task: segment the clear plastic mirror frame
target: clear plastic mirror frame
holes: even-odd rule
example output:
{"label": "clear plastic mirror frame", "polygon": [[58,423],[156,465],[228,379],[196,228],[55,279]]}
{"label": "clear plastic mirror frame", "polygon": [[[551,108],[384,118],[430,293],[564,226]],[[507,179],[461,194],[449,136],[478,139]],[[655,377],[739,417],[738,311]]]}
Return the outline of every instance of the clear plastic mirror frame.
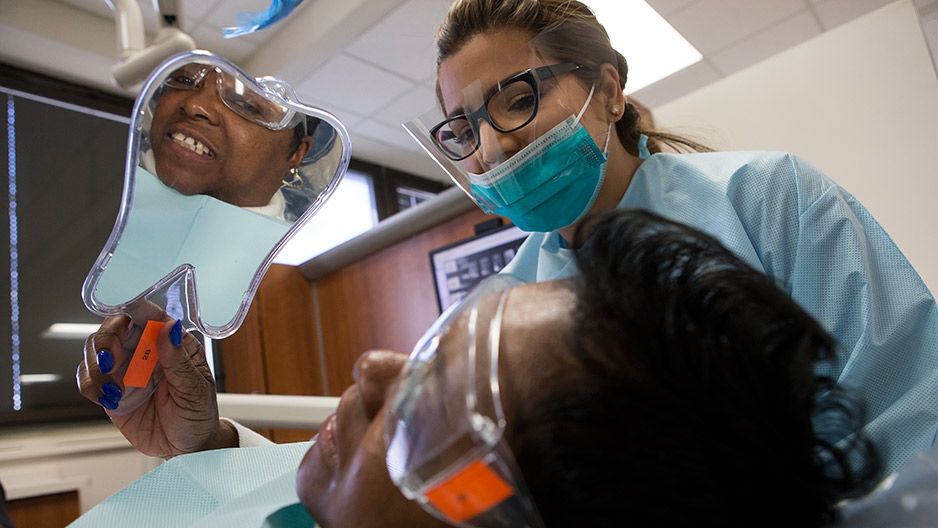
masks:
{"label": "clear plastic mirror frame", "polygon": [[[351,154],[350,138],[341,122],[332,113],[300,103],[289,85],[272,77],[253,79],[227,60],[202,50],[173,56],[156,69],[145,82],[135,103],[131,124],[121,206],[111,235],[83,285],[83,300],[88,309],[101,316],[128,314],[140,326],[159,309],[188,328],[213,338],[224,338],[235,332],[245,318],[255,292],[278,250],[315,214],[334,191],[348,167]],[[206,124],[162,127],[156,110],[167,94],[206,94],[213,97],[217,114],[229,110],[226,122],[259,134],[276,134],[309,147],[298,166],[274,169],[282,160],[256,160],[263,142],[251,144],[256,148],[228,151],[230,134],[211,135]],[[275,188],[268,201],[252,204],[229,200],[217,189],[193,190],[169,171],[156,145],[162,141],[178,160],[195,165],[196,182],[223,162],[251,160],[272,175],[264,175],[263,189]],[[233,105],[263,104],[285,115],[282,130],[272,130],[269,121],[265,126],[234,113]],[[194,66],[208,75],[190,89],[176,89],[164,83],[171,74]],[[245,172],[218,171],[224,178]]]}

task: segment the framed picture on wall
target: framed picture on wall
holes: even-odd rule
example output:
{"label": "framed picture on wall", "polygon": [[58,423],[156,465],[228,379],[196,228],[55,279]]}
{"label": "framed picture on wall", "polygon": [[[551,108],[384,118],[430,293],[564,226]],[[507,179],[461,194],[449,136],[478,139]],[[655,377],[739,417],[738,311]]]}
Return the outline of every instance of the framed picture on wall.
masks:
{"label": "framed picture on wall", "polygon": [[518,247],[529,234],[510,224],[437,249],[430,252],[431,269],[433,271],[438,303],[441,312],[454,302],[463,297],[473,286],[486,277],[500,271],[514,256]]}

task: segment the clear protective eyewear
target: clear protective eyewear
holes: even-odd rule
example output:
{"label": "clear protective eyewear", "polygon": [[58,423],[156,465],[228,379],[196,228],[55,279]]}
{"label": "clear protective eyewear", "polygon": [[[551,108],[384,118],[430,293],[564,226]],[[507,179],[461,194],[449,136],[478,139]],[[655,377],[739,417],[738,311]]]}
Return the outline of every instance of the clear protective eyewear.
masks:
{"label": "clear protective eyewear", "polygon": [[287,98],[295,100],[295,94],[285,94],[290,88],[283,83],[271,78],[263,78],[256,80],[266,91],[259,91],[252,82],[242,79],[213,65],[196,63],[189,63],[180,67],[168,75],[162,83],[166,87],[177,90],[196,90],[202,88],[206,77],[214,74],[217,93],[221,101],[230,109],[243,118],[275,131],[292,128],[305,122],[305,116],[294,111],[277,100]]}
{"label": "clear protective eyewear", "polygon": [[541,91],[540,83],[577,70],[584,66],[569,62],[529,69],[500,82],[494,87],[494,91],[479,108],[470,112],[449,117],[430,129],[430,135],[436,147],[454,162],[471,156],[479,147],[479,126],[481,121],[487,122],[496,130],[503,133],[508,133],[518,130],[532,121],[537,114]]}
{"label": "clear protective eyewear", "polygon": [[543,522],[528,492],[504,434],[506,423],[501,403],[498,376],[498,353],[502,318],[509,290],[523,283],[511,275],[494,275],[481,283],[463,299],[449,308],[417,343],[402,374],[402,381],[387,411],[385,438],[387,449],[386,462],[391,479],[407,498],[415,501],[431,514],[455,526],[482,528],[542,528]]}

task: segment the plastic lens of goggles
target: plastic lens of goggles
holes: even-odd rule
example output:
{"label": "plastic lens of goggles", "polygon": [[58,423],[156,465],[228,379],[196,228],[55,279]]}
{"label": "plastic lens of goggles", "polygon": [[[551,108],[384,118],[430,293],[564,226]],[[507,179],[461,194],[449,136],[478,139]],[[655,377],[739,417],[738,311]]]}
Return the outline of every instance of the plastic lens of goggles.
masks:
{"label": "plastic lens of goggles", "polygon": [[217,67],[201,64],[188,64],[176,70],[164,80],[164,84],[171,88],[181,90],[192,90],[200,87],[204,79],[214,73],[216,80],[216,87],[220,98],[227,107],[242,117],[272,130],[281,130],[293,127],[300,123],[300,117],[292,110],[276,102],[275,98],[282,98],[282,94],[273,94],[247,79],[241,79]]}
{"label": "plastic lens of goggles", "polygon": [[477,150],[479,145],[479,121],[486,121],[500,132],[507,133],[520,129],[532,121],[537,114],[541,82],[582,67],[574,63],[562,63],[527,70],[499,83],[495,92],[486,100],[484,105],[472,112],[451,117],[438,124],[429,131],[436,146],[455,162],[464,159]]}
{"label": "plastic lens of goggles", "polygon": [[513,277],[499,275],[485,280],[464,299],[446,311],[415,347],[400,387],[389,408],[386,427],[387,463],[390,476],[405,496],[416,501],[430,513],[450,523],[481,528],[543,526],[526,492],[512,455],[503,436],[505,421],[499,397],[498,374],[498,346],[502,314],[509,289],[522,283]]}

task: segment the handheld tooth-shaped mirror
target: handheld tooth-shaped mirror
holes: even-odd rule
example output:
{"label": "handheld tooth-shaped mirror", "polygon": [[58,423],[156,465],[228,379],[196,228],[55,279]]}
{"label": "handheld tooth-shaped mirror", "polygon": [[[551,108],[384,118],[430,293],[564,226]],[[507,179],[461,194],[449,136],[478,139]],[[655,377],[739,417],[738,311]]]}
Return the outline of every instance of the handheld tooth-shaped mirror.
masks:
{"label": "handheld tooth-shaped mirror", "polygon": [[222,57],[199,51],[173,56],[151,74],[136,101],[131,124],[122,203],[113,231],[83,286],[83,299],[88,309],[102,316],[128,314],[139,327],[164,314],[211,338],[223,338],[235,332],[243,320],[262,277],[279,249],[314,215],[337,186],[350,161],[350,142],[344,126],[329,112],[300,103],[290,85],[273,78],[252,78]]}

